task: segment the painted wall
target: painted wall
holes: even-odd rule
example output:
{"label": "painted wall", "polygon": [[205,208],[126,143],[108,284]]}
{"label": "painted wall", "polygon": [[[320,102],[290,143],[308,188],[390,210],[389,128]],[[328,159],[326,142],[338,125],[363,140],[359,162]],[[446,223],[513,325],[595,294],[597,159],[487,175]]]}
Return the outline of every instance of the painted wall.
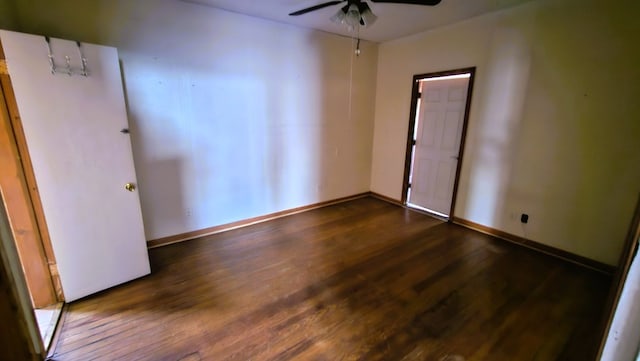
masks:
{"label": "painted wall", "polygon": [[155,239],[359,193],[369,191],[377,51],[377,45],[363,42],[361,57],[353,57],[351,39],[267,21],[176,0],[98,1],[68,0],[26,0],[17,5],[18,18],[13,30],[114,46],[119,50],[128,102],[129,118],[147,240]]}
{"label": "painted wall", "polygon": [[[640,102],[636,99],[640,91],[640,53],[637,43],[640,25],[637,19],[640,3],[630,0],[611,2],[573,0],[551,1],[540,0],[500,12],[476,18],[447,27],[381,44],[379,51],[371,190],[397,200],[401,197],[412,75],[475,66],[477,71],[455,216],[610,264],[617,262],[640,187]],[[523,226],[518,220],[521,213],[530,214],[529,224]]]}
{"label": "painted wall", "polygon": [[6,29],[14,27],[17,27],[16,4],[16,2],[11,0],[0,0],[0,29]]}

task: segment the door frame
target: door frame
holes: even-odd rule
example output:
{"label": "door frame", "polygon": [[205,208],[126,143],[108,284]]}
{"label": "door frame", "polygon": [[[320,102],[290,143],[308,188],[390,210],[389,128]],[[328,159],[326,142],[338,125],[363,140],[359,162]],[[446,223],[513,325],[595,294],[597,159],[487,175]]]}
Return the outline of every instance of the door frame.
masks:
{"label": "door frame", "polygon": [[42,339],[39,334],[36,319],[33,311],[24,273],[19,260],[15,240],[12,233],[5,207],[4,197],[0,193],[0,286],[0,318],[4,324],[0,336],[0,345],[3,351],[3,355],[11,359],[16,359],[32,361],[40,361],[44,360],[46,352]]}
{"label": "door frame", "polygon": [[453,188],[453,192],[451,206],[448,217],[448,221],[451,222],[453,218],[458,190],[459,180],[463,159],[472,95],[473,88],[475,77],[476,67],[470,67],[444,71],[414,75],[412,81],[412,93],[410,109],[410,115],[406,148],[403,185],[401,201],[403,205],[407,205],[408,199],[408,194],[413,155],[413,141],[415,133],[415,124],[417,112],[417,103],[420,96],[419,89],[419,82],[424,79],[466,74],[470,74],[464,115],[463,120],[463,124],[455,178]]}

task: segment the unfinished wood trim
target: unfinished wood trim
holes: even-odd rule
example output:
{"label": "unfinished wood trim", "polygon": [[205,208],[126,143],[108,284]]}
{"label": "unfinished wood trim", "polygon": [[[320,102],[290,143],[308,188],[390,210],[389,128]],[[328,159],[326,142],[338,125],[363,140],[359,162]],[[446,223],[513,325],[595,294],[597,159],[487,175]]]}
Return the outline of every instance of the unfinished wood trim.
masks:
{"label": "unfinished wood trim", "polygon": [[190,240],[201,237],[215,234],[256,224],[310,210],[345,202],[352,200],[369,196],[370,192],[366,192],[350,196],[304,206],[260,216],[203,229],[147,241],[148,248],[154,248],[167,245]]}
{"label": "unfinished wood trim", "polygon": [[453,217],[453,223],[508,241],[557,258],[609,275],[615,273],[616,267],[562,250],[551,246],[546,245],[518,236],[464,219],[457,217]]}
{"label": "unfinished wood trim", "polygon": [[0,75],[8,75],[8,70],[6,62],[6,58],[4,54],[4,52],[1,41],[0,39]]}
{"label": "unfinished wood trim", "polygon": [[[34,214],[28,187],[25,179],[18,149],[15,140],[14,132],[5,101],[4,86],[0,86],[0,187],[4,195],[11,227],[19,254],[34,307],[44,307],[56,303],[57,299],[51,280],[51,276],[46,256],[38,229],[36,218]],[[7,76],[2,74],[2,78]]]}
{"label": "unfinished wood trim", "polygon": [[51,276],[51,281],[53,285],[55,294],[58,301],[59,302],[64,302],[65,298],[64,299],[64,294],[62,289],[62,285],[57,265],[56,263],[49,263],[49,269]]}
{"label": "unfinished wood trim", "polygon": [[638,241],[640,238],[640,195],[639,195],[634,214],[631,220],[624,247],[619,260],[617,270],[615,273],[610,292],[607,299],[605,315],[601,324],[601,341],[599,347],[597,360],[601,358],[607,338],[624,286],[628,273],[634,258],[637,254],[638,248]]}

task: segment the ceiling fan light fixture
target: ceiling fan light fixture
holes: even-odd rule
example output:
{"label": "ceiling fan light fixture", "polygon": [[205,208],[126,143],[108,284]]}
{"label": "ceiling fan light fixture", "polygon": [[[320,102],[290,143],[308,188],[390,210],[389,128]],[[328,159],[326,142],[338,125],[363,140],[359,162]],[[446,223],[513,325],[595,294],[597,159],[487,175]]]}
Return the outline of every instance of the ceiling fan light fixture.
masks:
{"label": "ceiling fan light fixture", "polygon": [[355,4],[350,4],[346,12],[345,17],[342,22],[350,29],[348,30],[352,30],[359,25],[361,17],[361,15],[357,5]]}
{"label": "ceiling fan light fixture", "polygon": [[335,23],[346,25],[349,31],[353,31],[361,26],[366,27],[370,26],[377,21],[377,17],[371,10],[366,1],[370,1],[376,3],[409,4],[428,6],[434,6],[439,4],[443,0],[331,0],[290,13],[289,16],[297,16],[328,7],[344,3],[348,3],[340,9],[337,13],[329,19]]}
{"label": "ceiling fan light fixture", "polygon": [[342,24],[345,18],[346,14],[342,9],[339,9],[330,19],[332,22],[338,24]]}
{"label": "ceiling fan light fixture", "polygon": [[367,3],[361,2],[357,4],[355,3],[348,4],[339,9],[330,19],[333,23],[345,25],[349,31],[354,31],[359,26],[367,27],[373,24],[377,20],[377,16],[373,13]]}
{"label": "ceiling fan light fixture", "polygon": [[361,16],[360,20],[360,24],[365,27],[367,27],[375,23],[378,17],[374,14],[373,13],[370,8],[365,2],[361,3],[359,10]]}

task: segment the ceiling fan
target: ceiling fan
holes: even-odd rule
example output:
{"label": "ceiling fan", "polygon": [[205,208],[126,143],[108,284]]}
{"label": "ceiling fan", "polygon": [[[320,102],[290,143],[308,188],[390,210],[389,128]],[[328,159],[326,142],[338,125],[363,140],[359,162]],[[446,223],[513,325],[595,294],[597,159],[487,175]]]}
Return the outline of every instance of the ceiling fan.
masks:
{"label": "ceiling fan", "polygon": [[[298,16],[327,7],[346,2],[347,4],[340,9],[335,15],[330,18],[332,22],[345,24],[350,30],[359,25],[366,27],[371,25],[376,21],[377,17],[371,10],[368,4],[363,0],[335,0],[313,6],[290,13],[289,16]],[[370,0],[371,2],[378,3],[407,4],[433,6],[439,4],[442,0]]]}

